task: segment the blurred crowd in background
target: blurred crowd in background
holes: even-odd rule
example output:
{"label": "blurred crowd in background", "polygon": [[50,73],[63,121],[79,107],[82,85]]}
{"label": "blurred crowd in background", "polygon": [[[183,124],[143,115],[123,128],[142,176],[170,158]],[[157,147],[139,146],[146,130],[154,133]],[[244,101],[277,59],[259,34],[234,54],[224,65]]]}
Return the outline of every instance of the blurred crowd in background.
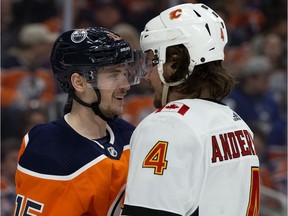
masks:
{"label": "blurred crowd in background", "polygon": [[[266,187],[287,197],[287,0],[206,0],[200,1],[162,0],[73,0],[72,15],[72,28],[78,28],[92,26],[101,26],[109,28],[119,34],[129,42],[133,48],[140,49],[139,37],[146,23],[164,9],[179,3],[203,3],[214,9],[224,20],[227,28],[229,41],[225,50],[225,67],[237,78],[238,83],[224,102],[237,112],[249,125],[254,132],[256,149],[261,162],[261,184]],[[9,216],[15,199],[14,186],[14,176],[17,160],[17,155],[23,136],[36,124],[42,123],[60,118],[63,114],[63,107],[66,101],[66,95],[61,93],[55,81],[49,62],[50,53],[54,42],[57,37],[64,29],[64,1],[52,0],[1,0],[1,206],[1,216]],[[133,86],[126,97],[124,118],[136,126],[145,116],[154,111],[153,102],[153,92],[144,81],[139,85]],[[279,204],[267,200],[267,204],[277,209]]]}

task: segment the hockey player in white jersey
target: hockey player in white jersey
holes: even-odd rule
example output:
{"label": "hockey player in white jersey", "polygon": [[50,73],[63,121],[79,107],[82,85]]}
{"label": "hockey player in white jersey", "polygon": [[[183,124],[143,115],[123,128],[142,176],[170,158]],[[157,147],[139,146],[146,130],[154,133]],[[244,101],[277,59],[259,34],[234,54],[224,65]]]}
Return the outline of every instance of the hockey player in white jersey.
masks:
{"label": "hockey player in white jersey", "polygon": [[259,212],[259,193],[260,189],[259,174],[259,162],[253,142],[253,133],[241,117],[227,106],[220,101],[228,95],[235,82],[233,78],[222,66],[225,45],[228,41],[226,28],[224,22],[219,15],[206,5],[188,3],[175,6],[164,11],[158,16],[149,21],[141,35],[141,47],[147,54],[146,64],[147,74],[145,78],[155,90],[154,99],[154,106],[159,109],[148,116],[138,125],[131,138],[131,153],[126,195],[122,215],[137,216],[226,216],[257,216]]}

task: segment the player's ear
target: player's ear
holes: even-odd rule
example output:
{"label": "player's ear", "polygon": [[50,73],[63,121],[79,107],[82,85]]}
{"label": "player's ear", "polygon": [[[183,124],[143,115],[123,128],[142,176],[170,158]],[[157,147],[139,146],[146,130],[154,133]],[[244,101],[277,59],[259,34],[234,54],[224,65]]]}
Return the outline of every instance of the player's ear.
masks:
{"label": "player's ear", "polygon": [[72,85],[76,91],[83,92],[85,88],[86,82],[83,76],[82,76],[78,73],[73,73],[71,76],[71,81]]}
{"label": "player's ear", "polygon": [[179,60],[178,55],[173,55],[170,61],[166,62],[163,66],[164,70],[164,78],[168,80],[170,79],[168,77],[172,76],[177,70],[179,66]]}
{"label": "player's ear", "polygon": [[172,63],[171,68],[173,69],[173,73],[174,73],[178,70],[179,64],[180,63],[179,56],[175,54],[176,55],[172,55],[172,60],[171,61]]}

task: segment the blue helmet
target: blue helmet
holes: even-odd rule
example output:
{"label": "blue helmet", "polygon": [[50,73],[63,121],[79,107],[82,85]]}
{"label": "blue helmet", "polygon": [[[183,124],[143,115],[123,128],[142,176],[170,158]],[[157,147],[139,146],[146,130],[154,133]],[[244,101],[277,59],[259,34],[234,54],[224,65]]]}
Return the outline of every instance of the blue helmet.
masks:
{"label": "blue helmet", "polygon": [[86,79],[91,80],[96,79],[95,74],[90,71],[96,72],[99,67],[109,66],[124,63],[128,63],[133,61],[133,52],[129,44],[117,34],[103,27],[89,27],[82,29],[75,29],[62,33],[55,42],[51,55],[51,66],[55,76],[60,85],[61,90],[66,93],[67,93],[73,89],[70,79],[71,75],[75,72],[82,74]]}

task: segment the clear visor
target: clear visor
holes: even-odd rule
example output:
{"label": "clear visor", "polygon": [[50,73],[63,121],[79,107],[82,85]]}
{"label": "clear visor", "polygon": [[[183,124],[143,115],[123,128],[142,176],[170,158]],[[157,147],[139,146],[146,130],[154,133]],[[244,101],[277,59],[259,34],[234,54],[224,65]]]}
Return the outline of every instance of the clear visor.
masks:
{"label": "clear visor", "polygon": [[147,72],[145,65],[145,62],[146,54],[141,51],[143,50],[134,50],[133,53],[133,61],[129,63],[128,64],[129,67],[127,75],[127,79],[130,85],[132,85],[139,84],[141,78],[144,78]]}
{"label": "clear visor", "polygon": [[117,86],[129,86],[139,84],[141,79],[145,76],[146,72],[145,61],[145,54],[140,50],[133,50],[133,59],[131,62],[118,64],[116,65],[101,67],[97,71],[89,70],[89,73],[86,78],[88,83],[90,83],[93,88],[104,89],[110,89],[117,88]]}

